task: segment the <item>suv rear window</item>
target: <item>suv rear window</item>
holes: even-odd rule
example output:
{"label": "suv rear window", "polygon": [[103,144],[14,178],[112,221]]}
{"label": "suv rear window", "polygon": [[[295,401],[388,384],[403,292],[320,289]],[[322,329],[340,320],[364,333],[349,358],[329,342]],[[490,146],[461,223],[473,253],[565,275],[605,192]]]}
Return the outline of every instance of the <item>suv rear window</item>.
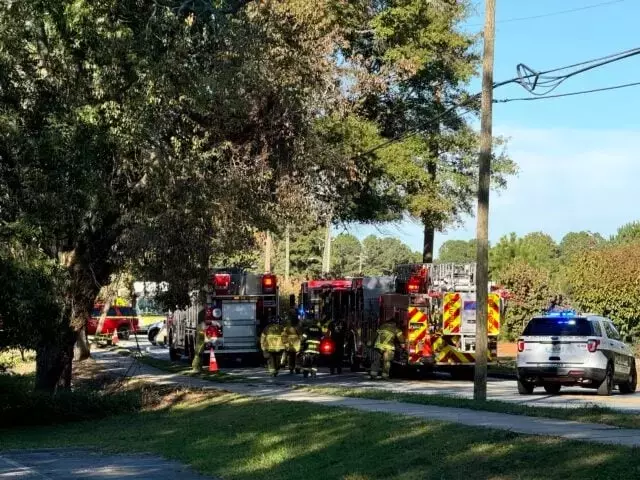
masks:
{"label": "suv rear window", "polygon": [[523,333],[524,336],[589,336],[594,334],[591,322],[584,318],[566,318],[544,317],[538,317],[532,319],[526,327]]}

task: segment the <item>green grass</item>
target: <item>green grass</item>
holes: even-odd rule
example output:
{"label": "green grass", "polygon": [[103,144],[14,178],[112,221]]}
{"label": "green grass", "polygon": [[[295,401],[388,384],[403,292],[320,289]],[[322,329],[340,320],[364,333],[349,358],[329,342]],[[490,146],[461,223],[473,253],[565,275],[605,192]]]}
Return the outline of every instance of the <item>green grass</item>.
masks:
{"label": "green grass", "polygon": [[206,368],[198,372],[194,372],[189,364],[168,361],[149,356],[144,355],[135,357],[139,362],[166,372],[176,374],[200,378],[216,382],[244,382],[249,380],[245,377],[222,372],[209,372]]}
{"label": "green grass", "polygon": [[620,412],[612,409],[596,406],[569,408],[547,407],[537,407],[495,400],[489,400],[480,402],[470,399],[452,396],[419,394],[413,393],[399,393],[381,389],[313,386],[297,387],[324,394],[348,397],[372,399],[418,404],[468,409],[537,417],[542,417],[583,422],[604,424],[628,428],[640,428],[640,415]]}
{"label": "green grass", "polygon": [[304,404],[251,399],[229,394],[207,394],[194,399],[179,396],[174,404],[163,409],[125,416],[118,416],[88,423],[78,423],[52,427],[36,427],[0,431],[0,450],[24,448],[71,447],[95,448],[119,452],[152,452],[190,465],[200,472],[229,480],[343,479],[347,480],[480,479],[538,479],[543,478],[582,479],[587,478],[610,479],[636,478],[640,471],[640,452],[636,449],[609,446],[601,449],[588,444],[543,437],[526,436],[504,431],[474,428],[437,422],[427,422],[399,416]]}

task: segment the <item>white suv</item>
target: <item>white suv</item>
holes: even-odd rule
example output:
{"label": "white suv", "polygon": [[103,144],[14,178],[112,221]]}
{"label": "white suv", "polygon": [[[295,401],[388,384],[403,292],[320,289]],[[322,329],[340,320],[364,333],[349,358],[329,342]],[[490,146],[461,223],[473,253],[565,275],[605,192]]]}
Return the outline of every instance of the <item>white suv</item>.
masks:
{"label": "white suv", "polygon": [[623,342],[612,321],[603,317],[590,314],[580,315],[573,311],[558,311],[531,319],[518,341],[517,370],[519,394],[531,394],[535,386],[543,386],[547,393],[558,394],[562,385],[575,385],[587,388],[596,388],[599,395],[610,395],[616,384],[621,393],[633,393],[636,389],[637,377],[635,359],[633,350]]}

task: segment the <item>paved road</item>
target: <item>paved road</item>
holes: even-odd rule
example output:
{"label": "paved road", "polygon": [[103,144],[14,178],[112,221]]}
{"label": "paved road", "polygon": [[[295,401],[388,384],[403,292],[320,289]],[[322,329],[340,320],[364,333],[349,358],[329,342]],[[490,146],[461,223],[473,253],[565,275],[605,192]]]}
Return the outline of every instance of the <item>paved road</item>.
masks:
{"label": "paved road", "polygon": [[[365,373],[353,373],[349,372],[333,376],[329,375],[328,371],[322,369],[315,380],[303,380],[300,375],[290,375],[286,372],[278,376],[274,382],[263,368],[235,368],[222,370],[228,373],[240,375],[251,380],[286,385],[302,385],[310,383],[332,386],[382,388],[387,390],[408,393],[448,395],[473,398],[473,384],[469,381],[451,380],[447,374],[440,374],[428,379],[414,380],[396,379],[386,382],[368,380]],[[622,395],[616,390],[611,397],[599,397],[594,390],[576,387],[563,389],[560,395],[549,395],[541,388],[536,389],[532,395],[518,395],[515,380],[488,379],[488,399],[497,400],[534,406],[577,407],[588,405],[595,405],[612,408],[619,410],[640,413],[640,391],[632,395]],[[138,344],[144,352],[157,358],[169,360],[168,348],[151,346],[146,337],[138,336]],[[135,339],[120,343],[122,347],[132,348],[136,347]]]}
{"label": "paved road", "polygon": [[108,455],[82,449],[43,449],[41,450],[25,450],[4,452],[0,453],[0,479],[53,479],[57,480],[96,479],[110,479],[127,477],[139,479],[160,480],[173,480],[177,478],[184,480],[201,480],[206,478],[175,462],[171,462],[155,456],[147,455]]}
{"label": "paved road", "polygon": [[201,379],[175,374],[168,374],[135,361],[133,358],[120,356],[112,352],[101,352],[94,355],[98,363],[106,370],[116,375],[126,374],[148,382],[169,385],[180,385],[211,390],[222,390],[248,396],[271,400],[302,402],[334,407],[345,407],[367,412],[380,412],[410,416],[426,420],[435,420],[458,423],[472,426],[499,429],[526,434],[541,435],[588,442],[640,447],[640,429],[623,429],[600,424],[581,423],[545,418],[540,418],[464,409],[422,405],[397,402],[356,398],[347,398],[291,388],[287,385],[264,383],[216,383]]}

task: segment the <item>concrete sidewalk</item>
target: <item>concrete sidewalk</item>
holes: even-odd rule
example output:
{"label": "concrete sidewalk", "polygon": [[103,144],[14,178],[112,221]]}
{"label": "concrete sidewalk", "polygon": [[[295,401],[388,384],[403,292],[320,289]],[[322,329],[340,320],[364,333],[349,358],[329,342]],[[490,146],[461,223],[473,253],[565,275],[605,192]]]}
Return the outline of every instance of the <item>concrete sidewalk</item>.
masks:
{"label": "concrete sidewalk", "polygon": [[640,447],[640,429],[625,429],[604,425],[481,411],[458,408],[432,406],[388,401],[353,398],[316,394],[308,391],[294,390],[289,387],[280,385],[241,383],[218,383],[177,374],[170,374],[137,362],[132,357],[123,357],[108,351],[93,352],[96,362],[107,371],[115,375],[123,375],[134,376],[143,380],[159,384],[174,385],[213,390],[222,390],[243,395],[273,400],[303,402],[329,406],[348,408],[369,412],[379,412],[411,416],[417,418],[457,423],[472,426],[499,429],[525,434],[552,436],[572,440],[637,447]]}

